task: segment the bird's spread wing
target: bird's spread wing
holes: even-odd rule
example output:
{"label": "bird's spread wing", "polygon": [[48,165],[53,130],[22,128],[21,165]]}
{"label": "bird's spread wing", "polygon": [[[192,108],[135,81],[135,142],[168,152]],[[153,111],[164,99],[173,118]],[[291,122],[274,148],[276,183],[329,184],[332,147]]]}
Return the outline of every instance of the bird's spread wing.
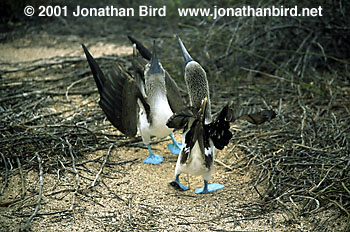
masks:
{"label": "bird's spread wing", "polygon": [[87,49],[83,43],[82,45],[83,49],[87,59],[89,65],[93,75],[95,81],[98,88],[99,93],[101,94],[103,89],[104,84],[106,81],[104,74],[96,62]]}
{"label": "bird's spread wing", "polygon": [[134,43],[133,50],[133,56],[131,69],[133,73],[133,76],[138,76],[142,79],[143,83],[145,81],[144,77],[144,73],[145,67],[147,63],[147,62],[140,54],[139,50],[137,50],[137,47]]}
{"label": "bird's spread wing", "polygon": [[168,72],[166,72],[165,75],[165,81],[167,93],[167,97],[170,107],[171,108],[173,112],[178,112],[184,109],[185,109],[186,106],[180,92],[180,89],[176,83],[172,78]]}
{"label": "bird's spread wing", "polygon": [[253,107],[236,105],[231,102],[230,102],[224,107],[227,107],[227,111],[226,118],[224,118],[228,121],[233,122],[238,119],[246,120],[247,121],[253,124],[257,124],[258,125],[271,120],[276,117],[276,113],[272,110],[259,110]]}
{"label": "bird's spread wing", "polygon": [[198,110],[193,107],[187,107],[187,108],[181,111],[174,113],[168,120],[166,124],[169,128],[179,129],[183,129],[186,130],[190,121],[192,121],[196,118]]}
{"label": "bird's spread wing", "polygon": [[253,124],[261,124],[267,121],[269,121],[276,117],[276,113],[272,110],[257,110],[252,107],[246,107],[234,105],[232,102],[227,103],[222,109],[214,118],[213,122],[207,126],[207,130],[211,137],[216,148],[223,149],[229,142],[232,137],[232,134],[229,129],[230,127],[230,122],[234,122],[235,120],[240,119],[245,120]]}
{"label": "bird's spread wing", "polygon": [[251,114],[243,115],[238,118],[241,119],[242,119],[254,124],[261,124],[267,121],[269,121],[276,117],[276,113],[274,111],[270,110],[264,110]]}
{"label": "bird's spread wing", "polygon": [[229,111],[229,109],[228,105],[225,105],[223,109],[222,109],[214,120],[208,125],[206,125],[207,131],[207,132],[211,137],[215,147],[221,150],[222,149],[227,145],[232,137],[232,134],[229,129],[230,127],[230,122],[226,120],[227,115]]}
{"label": "bird's spread wing", "polygon": [[85,46],[83,44],[83,48],[100,94],[100,100],[99,104],[106,115],[108,120],[119,130],[127,136],[135,136],[137,132],[137,99],[140,99],[146,110],[149,110],[149,106],[143,97],[140,90],[137,85],[136,81],[131,76],[118,62],[105,77],[102,71]]}
{"label": "bird's spread wing", "polygon": [[113,125],[126,135],[131,136],[135,136],[137,132],[137,120],[138,114],[136,105],[138,97],[142,101],[143,98],[139,89],[136,84],[136,82],[126,71],[121,65],[117,64],[113,70],[107,75],[108,78],[103,92],[100,96],[100,105]]}

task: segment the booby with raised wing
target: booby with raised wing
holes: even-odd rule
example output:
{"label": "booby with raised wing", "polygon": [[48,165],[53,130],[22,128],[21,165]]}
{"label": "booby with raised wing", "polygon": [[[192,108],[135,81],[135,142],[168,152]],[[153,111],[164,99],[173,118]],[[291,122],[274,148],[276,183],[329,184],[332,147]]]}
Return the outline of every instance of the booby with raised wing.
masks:
{"label": "booby with raised wing", "polygon": [[229,131],[230,123],[239,118],[244,119],[252,123],[259,124],[271,119],[275,117],[275,113],[271,110],[265,110],[252,114],[236,113],[237,111],[232,103],[226,104],[220,112],[213,118],[211,114],[211,109],[208,82],[205,71],[198,62],[194,61],[187,51],[180,38],[178,36],[178,40],[185,59],[185,79],[190,99],[191,106],[182,111],[176,112],[167,122],[168,127],[185,130],[182,137],[183,145],[176,164],[175,173],[175,178],[169,185],[181,190],[188,190],[188,187],[180,183],[179,177],[181,173],[187,173],[202,176],[204,181],[204,187],[195,189],[195,193],[209,193],[224,188],[224,185],[215,183],[208,183],[212,173],[214,164],[214,156],[215,148],[222,149],[228,144],[233,134]]}
{"label": "booby with raised wing", "polygon": [[[118,62],[106,76],[104,74],[86,47],[82,45],[100,95],[100,100],[99,104],[102,109],[111,123],[124,134],[131,137],[135,136],[138,128],[144,144],[146,144],[149,152],[148,157],[142,162],[153,164],[158,164],[163,161],[163,157],[159,155],[154,154],[150,146],[151,136],[164,137],[168,135],[172,138],[173,144],[169,144],[170,152],[178,154],[181,148],[181,144],[176,141],[172,133],[173,129],[168,128],[166,125],[167,120],[173,113],[183,108],[182,100],[178,91],[176,84],[158,61],[155,42],[153,43],[153,50],[150,60],[144,67],[144,73],[140,76],[133,76],[122,66]],[[135,48],[141,45],[138,41],[134,48],[134,56],[137,52]],[[145,52],[141,50],[141,55],[144,56]]]}

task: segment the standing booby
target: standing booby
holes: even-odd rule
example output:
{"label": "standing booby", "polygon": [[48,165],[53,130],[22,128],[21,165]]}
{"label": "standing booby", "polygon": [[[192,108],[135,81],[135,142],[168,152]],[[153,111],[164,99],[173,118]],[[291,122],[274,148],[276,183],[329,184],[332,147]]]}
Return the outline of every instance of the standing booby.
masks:
{"label": "standing booby", "polygon": [[[145,82],[145,75],[144,77],[145,70],[145,66],[148,64],[145,64],[145,60],[150,61],[152,56],[151,52],[141,43],[132,37],[128,35],[129,40],[131,41],[134,47],[134,56],[132,68],[135,73],[134,74],[135,79],[139,81],[141,84]],[[180,89],[176,83],[171,77],[169,73],[164,69],[163,70],[165,73],[165,80],[166,96],[170,107],[173,112],[179,111],[185,108],[185,105],[183,101],[180,93]],[[176,141],[172,133],[169,134],[172,140],[172,144],[168,144],[168,147],[171,153],[175,154],[179,154],[182,144]],[[144,59],[140,59],[137,55],[137,50],[139,53]]]}
{"label": "standing booby", "polygon": [[[106,76],[104,74],[85,46],[82,45],[100,95],[100,100],[99,104],[102,109],[111,123],[124,134],[131,137],[135,136],[138,128],[144,144],[146,144],[149,152],[148,157],[142,162],[153,164],[158,164],[163,161],[163,157],[159,155],[154,154],[150,146],[151,136],[161,137],[170,136],[174,144],[169,144],[169,148],[172,153],[178,154],[182,145],[176,141],[172,134],[173,129],[168,128],[166,125],[168,118],[176,111],[182,108],[181,104],[182,100],[178,91],[176,84],[158,61],[155,42],[154,43],[152,52],[150,60],[145,66],[143,75],[134,77],[117,62],[115,66]],[[134,45],[134,56],[136,52],[136,47],[140,47],[140,43],[135,40],[138,43]],[[140,55],[145,56],[145,50],[142,50]],[[143,49],[147,49],[141,44]]]}
{"label": "standing booby", "polygon": [[205,70],[190,56],[180,38],[178,36],[178,40],[185,59],[185,79],[190,99],[191,106],[184,110],[175,113],[167,122],[168,128],[185,129],[182,138],[183,145],[177,160],[175,171],[175,178],[169,185],[181,190],[188,190],[188,187],[180,183],[179,177],[181,173],[187,173],[202,176],[204,181],[204,187],[195,189],[195,193],[209,193],[226,187],[220,184],[215,183],[207,184],[211,176],[214,164],[214,153],[215,148],[222,149],[227,145],[233,134],[229,131],[230,123],[239,118],[244,119],[252,123],[259,124],[271,119],[275,117],[275,113],[271,110],[265,110],[252,114],[236,114],[237,110],[232,103],[227,103],[214,119],[212,118],[208,83]]}

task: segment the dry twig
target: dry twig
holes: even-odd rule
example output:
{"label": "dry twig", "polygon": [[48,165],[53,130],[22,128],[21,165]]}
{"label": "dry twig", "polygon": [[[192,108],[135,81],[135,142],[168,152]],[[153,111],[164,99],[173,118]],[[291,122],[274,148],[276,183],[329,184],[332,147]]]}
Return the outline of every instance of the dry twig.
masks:
{"label": "dry twig", "polygon": [[42,198],[43,180],[43,171],[40,154],[36,153],[36,157],[38,162],[39,168],[39,181],[40,185],[39,188],[37,204],[36,205],[34,211],[31,215],[26,221],[26,223],[21,229],[21,231],[27,231],[29,227],[30,223],[37,214],[37,213],[39,210]]}

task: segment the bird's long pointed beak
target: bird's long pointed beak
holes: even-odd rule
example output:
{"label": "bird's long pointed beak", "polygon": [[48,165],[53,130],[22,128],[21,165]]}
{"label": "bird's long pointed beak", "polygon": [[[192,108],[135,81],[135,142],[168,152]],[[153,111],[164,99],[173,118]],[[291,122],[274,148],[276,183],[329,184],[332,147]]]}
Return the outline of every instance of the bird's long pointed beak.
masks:
{"label": "bird's long pointed beak", "polygon": [[206,96],[202,101],[201,107],[202,111],[205,111],[207,105],[207,101],[208,99]]}
{"label": "bird's long pointed beak", "polygon": [[193,59],[188,52],[186,48],[182,42],[182,41],[178,35],[177,34],[178,41],[180,45],[181,49],[182,50],[185,61],[185,66],[188,62],[193,61]]}
{"label": "bird's long pointed beak", "polygon": [[202,116],[204,120],[206,112],[208,98],[206,96],[202,101],[200,111],[201,118]]}
{"label": "bird's long pointed beak", "polygon": [[150,61],[149,63],[151,64],[149,72],[150,72],[150,74],[162,73],[162,70],[158,60],[156,52],[156,47],[155,42],[154,40],[153,47],[152,56]]}

